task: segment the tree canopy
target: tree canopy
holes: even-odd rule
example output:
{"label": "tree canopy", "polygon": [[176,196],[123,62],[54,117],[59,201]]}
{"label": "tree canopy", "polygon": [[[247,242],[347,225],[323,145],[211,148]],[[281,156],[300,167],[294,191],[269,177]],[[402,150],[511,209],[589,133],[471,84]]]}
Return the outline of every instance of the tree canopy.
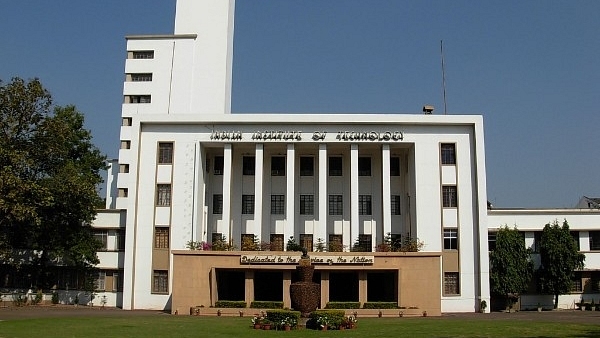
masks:
{"label": "tree canopy", "polygon": [[564,220],[562,226],[556,221],[545,225],[541,237],[541,241],[539,249],[541,262],[541,266],[538,270],[539,283],[542,291],[547,294],[555,295],[554,308],[557,308],[559,295],[568,293],[571,289],[575,270],[584,268],[585,255],[579,252],[577,244],[571,234],[569,228],[568,222]]}
{"label": "tree canopy", "polygon": [[527,290],[528,286],[533,274],[534,268],[531,258],[531,250],[526,248],[523,236],[516,228],[511,229],[506,226],[500,228],[496,235],[496,246],[494,250],[490,252],[490,284],[492,293],[502,297],[507,301],[507,306],[512,306],[512,299]]}
{"label": "tree canopy", "polygon": [[86,269],[98,263],[96,252],[101,244],[93,238],[90,225],[95,216],[95,208],[101,201],[96,189],[103,180],[99,172],[105,168],[105,158],[93,144],[91,133],[84,128],[84,116],[73,106],[54,106],[50,94],[37,79],[27,81],[14,77],[9,83],[0,82],[0,261],[17,269],[28,266],[35,267],[31,282],[39,287],[48,287],[47,268],[54,265],[68,265]]}

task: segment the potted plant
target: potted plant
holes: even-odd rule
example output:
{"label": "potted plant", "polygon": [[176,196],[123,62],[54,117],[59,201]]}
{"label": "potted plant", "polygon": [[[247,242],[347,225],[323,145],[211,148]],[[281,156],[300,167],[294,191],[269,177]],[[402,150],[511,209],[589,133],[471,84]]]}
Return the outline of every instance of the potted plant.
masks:
{"label": "potted plant", "polygon": [[317,324],[319,325],[320,329],[324,331],[328,329],[329,324],[329,320],[328,320],[327,316],[322,316],[317,319]]}
{"label": "potted plant", "polygon": [[271,321],[270,321],[266,319],[265,318],[262,322],[262,329],[265,330],[271,330],[271,325],[272,325]]}
{"label": "potted plant", "polygon": [[253,325],[254,329],[261,329],[262,325],[262,322],[264,318],[257,315],[255,315],[251,321]]}
{"label": "potted plant", "polygon": [[485,313],[486,307],[487,309],[487,304],[486,300],[482,300],[480,303],[480,313]]}
{"label": "potted plant", "polygon": [[292,327],[296,326],[296,322],[294,318],[286,317],[281,321],[280,325],[283,329],[285,331],[290,331]]}
{"label": "potted plant", "polygon": [[346,327],[349,329],[354,329],[356,325],[357,321],[357,317],[353,315],[351,315],[346,318]]}

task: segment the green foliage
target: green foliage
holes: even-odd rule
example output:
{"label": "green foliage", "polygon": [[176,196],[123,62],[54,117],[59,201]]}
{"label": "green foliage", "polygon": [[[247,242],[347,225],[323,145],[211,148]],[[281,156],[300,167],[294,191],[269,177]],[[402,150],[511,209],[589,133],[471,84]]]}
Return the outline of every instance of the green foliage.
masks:
{"label": "green foliage", "polygon": [[42,290],[38,290],[33,300],[32,301],[34,305],[40,304],[41,303],[43,299],[43,295]]}
{"label": "green foliage", "polygon": [[290,236],[290,237],[287,242],[286,247],[286,251],[302,251],[302,246],[295,241],[294,236]]}
{"label": "green foliage", "polygon": [[337,328],[341,325],[346,322],[345,311],[341,310],[317,310],[310,313],[309,317],[309,321],[307,323],[307,328],[311,328],[315,329],[325,325]]}
{"label": "green foliage", "polygon": [[511,229],[506,226],[502,226],[498,231],[496,237],[496,249],[490,252],[490,275],[491,293],[503,297],[507,302],[508,307],[512,306],[515,296],[527,290],[528,286],[533,274],[533,263],[531,260],[531,250],[525,247],[524,238],[516,228]]}
{"label": "green foliage", "polygon": [[261,247],[260,246],[260,242],[257,235],[253,235],[253,237],[252,238],[248,237],[242,237],[241,250],[244,251],[259,251]]}
{"label": "green foliage", "polygon": [[37,79],[26,81],[16,78],[6,84],[0,81],[0,260],[14,267],[29,263],[37,267],[31,281],[33,285],[41,288],[53,285],[47,279],[49,266],[58,261],[65,265],[84,270],[98,263],[96,252],[102,245],[94,239],[90,225],[95,216],[95,208],[101,201],[96,189],[103,180],[99,172],[105,168],[105,158],[93,144],[90,132],[84,128],[84,116],[73,106],[52,106],[51,96]]}
{"label": "green foliage", "polygon": [[546,224],[541,235],[541,242],[539,248],[541,264],[538,272],[539,283],[543,293],[555,295],[555,300],[554,305],[556,309],[558,302],[558,296],[569,292],[571,288],[575,270],[584,268],[585,255],[578,251],[577,244],[570,233],[568,222],[565,219],[561,227],[557,220],[550,224]]}
{"label": "green foliage", "polygon": [[315,251],[318,252],[323,252],[327,249],[326,248],[325,242],[323,238],[318,238],[315,247]]}
{"label": "green foliage", "polygon": [[402,236],[402,240],[396,240],[392,241],[391,233],[387,233],[382,243],[378,244],[376,248],[376,252],[417,252],[421,251],[424,246],[424,242],[420,241],[418,238],[414,238],[408,235]]}
{"label": "green foliage", "polygon": [[398,306],[396,302],[365,302],[363,305],[363,309],[394,309],[398,308]]}
{"label": "green foliage", "polygon": [[58,292],[54,291],[53,293],[52,291],[52,298],[51,300],[52,304],[58,304],[59,302],[59,296]]}
{"label": "green foliage", "polygon": [[282,309],[283,307],[283,302],[281,301],[253,301],[251,304],[250,308],[265,309]]}
{"label": "green foliage", "polygon": [[219,239],[216,239],[216,240],[212,242],[212,250],[215,251],[233,251],[237,249],[235,245],[228,241],[227,240],[225,236],[223,236]]}
{"label": "green foliage", "polygon": [[360,302],[328,302],[325,308],[328,309],[359,309],[360,307]]}
{"label": "green foliage", "polygon": [[247,304],[245,301],[236,301],[224,300],[220,300],[215,302],[215,307],[226,308],[246,308]]}
{"label": "green foliage", "polygon": [[300,318],[300,311],[280,310],[270,310],[266,312],[266,319],[273,323],[277,328],[281,328],[285,325],[289,325],[289,326],[293,327],[297,326],[297,324]]}

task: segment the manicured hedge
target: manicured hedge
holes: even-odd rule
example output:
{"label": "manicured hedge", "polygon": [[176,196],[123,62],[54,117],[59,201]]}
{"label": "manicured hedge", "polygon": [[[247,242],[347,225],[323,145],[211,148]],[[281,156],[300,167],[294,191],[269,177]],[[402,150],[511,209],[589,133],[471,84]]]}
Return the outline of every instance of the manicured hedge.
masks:
{"label": "manicured hedge", "polygon": [[283,302],[279,301],[253,301],[250,306],[251,308],[272,309],[282,309],[283,307]]}
{"label": "manicured hedge", "polygon": [[307,323],[307,328],[317,329],[319,328],[318,321],[320,317],[326,317],[329,324],[329,327],[333,328],[337,328],[345,322],[345,311],[341,310],[316,310],[309,315],[309,320]]}
{"label": "manicured hedge", "polygon": [[290,323],[292,327],[296,327],[298,322],[300,318],[301,313],[299,311],[281,310],[268,310],[266,313],[266,318],[271,322],[277,327],[279,328],[283,327],[282,323],[285,319]]}
{"label": "manicured hedge", "polygon": [[246,302],[242,301],[235,301],[221,300],[215,302],[215,307],[228,308],[246,308],[247,304]]}
{"label": "manicured hedge", "polygon": [[328,302],[325,308],[328,309],[359,309],[360,307],[360,302]]}
{"label": "manicured hedge", "polygon": [[395,302],[365,302],[363,306],[364,309],[397,309],[398,307],[397,303]]}

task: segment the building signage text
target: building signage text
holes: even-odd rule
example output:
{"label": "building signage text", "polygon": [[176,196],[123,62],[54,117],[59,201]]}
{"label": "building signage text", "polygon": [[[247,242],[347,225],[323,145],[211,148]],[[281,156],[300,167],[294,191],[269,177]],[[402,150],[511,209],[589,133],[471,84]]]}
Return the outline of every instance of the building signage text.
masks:
{"label": "building signage text", "polygon": [[[219,141],[241,141],[249,139],[255,141],[302,141],[303,131],[277,130],[271,130],[269,131],[257,131],[250,133],[243,133],[240,131],[213,131],[210,136],[210,140]],[[339,131],[333,135],[336,137],[331,136],[329,140],[346,141],[355,141],[378,142],[376,141],[391,142],[401,141],[405,138],[402,131],[385,131],[381,132],[377,131]],[[327,131],[313,131],[311,139],[314,141],[327,141]]]}
{"label": "building signage text", "polygon": [[[349,256],[333,255],[328,255],[326,256],[315,256],[310,258],[312,264],[338,265],[339,264],[374,264],[374,256],[358,255]],[[300,255],[242,255],[240,258],[240,264],[298,264],[301,257]]]}

